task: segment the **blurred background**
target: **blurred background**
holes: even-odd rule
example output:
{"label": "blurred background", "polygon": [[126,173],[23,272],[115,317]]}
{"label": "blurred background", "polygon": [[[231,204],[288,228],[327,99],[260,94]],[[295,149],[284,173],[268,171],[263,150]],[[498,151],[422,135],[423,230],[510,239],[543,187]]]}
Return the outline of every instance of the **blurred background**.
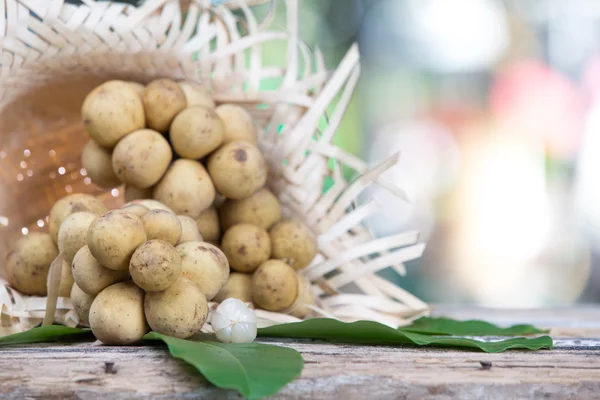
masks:
{"label": "blurred background", "polygon": [[[600,301],[600,181],[595,178],[600,167],[600,4],[598,0],[301,0],[301,37],[312,47],[319,47],[325,54],[328,66],[334,68],[352,42],[359,42],[362,60],[361,83],[336,139],[339,145],[375,164],[397,152],[401,152],[401,163],[386,177],[406,189],[412,202],[404,202],[375,187],[368,195],[379,199],[383,211],[368,224],[377,236],[418,228],[428,245],[424,257],[410,264],[405,278],[387,270],[383,273],[427,301],[509,307],[547,306]],[[274,51],[269,56],[280,57],[282,52]]]}

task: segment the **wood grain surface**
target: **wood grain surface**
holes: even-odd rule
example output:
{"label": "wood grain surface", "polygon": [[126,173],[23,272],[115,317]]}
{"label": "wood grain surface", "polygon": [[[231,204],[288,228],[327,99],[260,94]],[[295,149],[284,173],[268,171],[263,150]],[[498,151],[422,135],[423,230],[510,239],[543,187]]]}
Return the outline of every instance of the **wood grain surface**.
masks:
{"label": "wood grain surface", "polygon": [[[436,313],[463,319],[480,318],[501,323],[542,322],[556,333],[569,332],[567,336],[556,336],[556,350],[535,352],[513,351],[497,354],[488,354],[479,352],[407,347],[337,345],[310,341],[262,341],[292,347],[302,353],[306,364],[303,374],[275,397],[283,399],[496,399],[547,398],[589,399],[600,398],[600,310],[597,306],[546,310],[498,310],[451,308],[438,308]],[[0,348],[0,355],[4,368],[0,368],[0,397],[10,399],[36,398],[43,399],[142,399],[192,399],[201,398],[218,399],[241,398],[236,392],[217,389],[208,383],[185,363],[171,358],[164,347],[111,347],[93,343],[16,346]]]}

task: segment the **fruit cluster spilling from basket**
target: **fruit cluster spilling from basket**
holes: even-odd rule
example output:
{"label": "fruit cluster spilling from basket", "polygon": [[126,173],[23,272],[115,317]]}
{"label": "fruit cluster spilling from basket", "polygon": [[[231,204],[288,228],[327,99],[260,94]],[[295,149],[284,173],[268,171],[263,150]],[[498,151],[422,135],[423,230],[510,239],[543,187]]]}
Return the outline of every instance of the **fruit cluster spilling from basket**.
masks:
{"label": "fruit cluster spilling from basket", "polygon": [[288,313],[302,318],[310,314],[315,297],[307,280],[296,272],[311,263],[318,252],[315,234],[300,219],[283,219],[279,200],[265,186],[268,177],[267,164],[257,144],[257,134],[251,116],[241,107],[229,103],[216,106],[208,91],[196,83],[157,79],[144,86],[138,83],[116,80],[103,83],[88,94],[82,106],[82,119],[90,138],[82,153],[82,165],[94,183],[107,188],[124,184],[127,203],[118,209],[108,210],[102,201],[88,194],[71,194],[57,201],[49,212],[49,233],[34,232],[19,239],[7,258],[6,269],[10,284],[22,293],[30,295],[49,295],[54,288],[59,296],[70,297],[81,323],[90,326],[96,337],[104,343],[127,344],[139,341],[149,329],[183,339],[201,331],[208,317],[208,302],[236,298],[265,310]]}
{"label": "fruit cluster spilling from basket", "polygon": [[[254,312],[261,326],[300,321],[310,309],[317,315],[344,321],[372,320],[397,328],[430,311],[428,305],[378,273],[389,268],[401,275],[406,274],[405,262],[421,257],[425,248],[416,231],[375,238],[364,222],[380,209],[377,201],[364,194],[375,185],[406,200],[406,193],[383,175],[398,163],[398,154],[373,166],[336,145],[336,138],[345,133],[346,110],[357,105],[353,94],[360,77],[360,53],[354,43],[334,70],[328,70],[319,48],[311,49],[300,39],[298,1],[272,2],[268,9],[252,8],[253,1],[224,2],[164,0],[142,2],[138,7],[116,2],[39,2],[9,0],[4,17],[7,25],[24,28],[6,31],[0,88],[0,271],[1,336],[36,327],[44,317],[54,316],[54,322],[71,326],[80,322],[68,297],[58,297],[55,310],[47,308],[52,297],[69,295],[70,269],[48,267],[58,252],[58,227],[53,221],[54,239],[42,233],[50,224],[49,212],[66,195],[98,195],[111,210],[138,200],[153,200],[143,206],[153,211],[158,201],[176,215],[194,219],[204,243],[215,245],[229,258],[231,276],[222,293],[233,293],[229,287],[245,287],[245,300],[253,299],[249,267],[242,267],[225,248],[230,227],[240,221],[269,232],[270,245],[255,245],[295,271],[298,282],[295,302],[276,312],[261,309],[256,298]],[[274,239],[277,226],[306,233],[306,245],[298,238],[277,244]],[[244,156],[247,173],[239,181],[229,179]],[[77,209],[102,217],[108,210],[103,205],[101,210]],[[174,218],[161,213],[155,217],[161,226]],[[317,251],[309,266],[302,268],[304,257],[311,258],[315,240]],[[13,257],[29,248],[17,269]],[[264,55],[275,50],[283,57],[274,61]],[[195,188],[195,197],[181,196],[182,190]],[[294,249],[294,254],[278,254],[280,246]],[[204,114],[188,111],[196,106],[208,109]],[[283,26],[272,19],[275,14],[286,19]],[[92,141],[85,145],[84,125]],[[277,309],[291,301],[279,298]],[[188,134],[194,123],[199,136]],[[105,262],[90,253],[106,270]],[[234,245],[240,232],[229,239]],[[275,13],[275,3],[285,6]],[[265,258],[259,250],[252,256]]]}

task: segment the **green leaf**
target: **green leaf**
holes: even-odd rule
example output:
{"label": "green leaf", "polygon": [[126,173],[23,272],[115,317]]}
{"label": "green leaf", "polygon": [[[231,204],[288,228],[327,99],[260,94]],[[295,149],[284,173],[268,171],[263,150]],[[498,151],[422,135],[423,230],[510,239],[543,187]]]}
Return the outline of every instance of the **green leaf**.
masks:
{"label": "green leaf", "polygon": [[450,347],[473,348],[490,353],[500,352],[509,349],[524,349],[537,350],[546,348],[551,349],[553,344],[552,340],[548,335],[535,338],[515,338],[497,341],[485,341],[468,338],[462,338],[443,336],[434,336],[413,332],[397,330],[375,322],[367,321],[360,321],[352,323],[346,323],[331,319],[311,319],[303,322],[285,324],[259,329],[258,335],[264,337],[278,337],[319,339],[334,342],[362,344],[394,344]]}
{"label": "green leaf", "polygon": [[197,342],[175,338],[154,332],[150,332],[143,338],[149,340],[161,340],[167,345],[172,356],[188,363],[195,367],[209,381],[216,386],[221,388],[238,390],[242,395],[248,398],[260,398],[270,396],[275,394],[301,373],[304,363],[302,356],[294,349],[258,343],[236,344],[213,342]]}
{"label": "green leaf", "polygon": [[460,321],[442,317],[438,318],[423,317],[416,320],[410,325],[398,329],[405,332],[409,331],[413,332],[431,335],[475,336],[513,336],[539,334],[547,333],[550,331],[539,329],[531,325],[524,324],[511,326],[506,329],[484,321],[476,320]]}
{"label": "green leaf", "polygon": [[42,326],[18,333],[13,334],[0,338],[0,346],[9,345],[35,343],[56,341],[58,340],[79,338],[83,337],[88,338],[93,338],[92,334],[90,330],[69,327],[56,325],[49,325],[45,326]]}
{"label": "green leaf", "polygon": [[494,341],[486,341],[468,338],[441,336],[434,336],[408,332],[403,332],[412,342],[418,345],[429,345],[443,347],[461,347],[478,349],[488,353],[495,353],[502,352],[509,349],[525,349],[529,350],[552,349],[553,343],[551,336],[543,336],[532,338],[515,337],[510,339]]}

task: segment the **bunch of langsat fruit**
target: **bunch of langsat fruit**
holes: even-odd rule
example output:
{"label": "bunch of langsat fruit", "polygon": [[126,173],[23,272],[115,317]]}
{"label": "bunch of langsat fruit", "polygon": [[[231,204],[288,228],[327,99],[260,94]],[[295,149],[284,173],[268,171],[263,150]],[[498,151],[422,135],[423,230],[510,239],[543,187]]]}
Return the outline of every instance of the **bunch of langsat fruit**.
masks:
{"label": "bunch of langsat fruit", "polygon": [[310,313],[314,298],[307,280],[296,272],[311,263],[317,252],[316,238],[308,227],[297,219],[282,219],[281,207],[275,195],[267,189],[267,164],[257,145],[257,131],[249,113],[237,105],[223,104],[217,107],[207,90],[193,82],[158,79],[145,86],[137,83],[114,80],[103,83],[88,94],[82,106],[83,121],[90,138],[82,153],[82,163],[93,183],[109,188],[124,183],[127,204],[110,212],[99,199],[87,194],[71,194],[56,202],[49,214],[49,234],[37,232],[20,238],[7,260],[7,275],[12,285],[24,294],[45,295],[49,266],[59,254],[63,260],[60,296],[70,297],[82,323],[90,326],[96,338],[107,344],[127,344],[139,341],[149,329],[174,337],[188,338],[201,330],[208,317],[208,301],[221,302],[232,297],[269,311],[287,312],[303,319]]}

